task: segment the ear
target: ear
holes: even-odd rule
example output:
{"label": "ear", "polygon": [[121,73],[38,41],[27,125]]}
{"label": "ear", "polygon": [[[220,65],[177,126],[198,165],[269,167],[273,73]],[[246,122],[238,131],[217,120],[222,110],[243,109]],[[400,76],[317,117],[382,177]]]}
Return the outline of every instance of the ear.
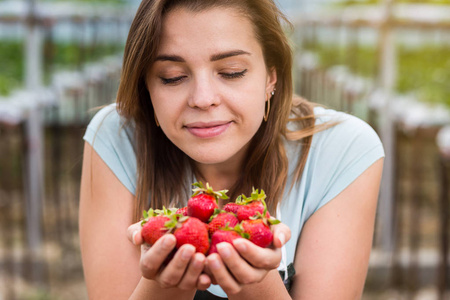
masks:
{"label": "ear", "polygon": [[277,68],[273,67],[267,72],[266,89],[266,94],[271,92],[274,91],[277,81],[277,74],[276,69]]}

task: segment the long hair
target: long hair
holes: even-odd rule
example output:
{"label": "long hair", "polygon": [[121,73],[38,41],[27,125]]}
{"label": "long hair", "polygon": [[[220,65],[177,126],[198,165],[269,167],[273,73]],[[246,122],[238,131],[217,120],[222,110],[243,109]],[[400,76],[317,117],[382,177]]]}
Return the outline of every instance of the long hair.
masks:
{"label": "long hair", "polygon": [[[187,200],[190,192],[187,182],[191,177],[194,165],[190,159],[168,139],[154,121],[154,112],[145,81],[148,70],[155,59],[161,35],[163,17],[174,8],[183,8],[196,12],[216,7],[230,7],[236,9],[251,21],[257,39],[262,49],[267,69],[275,68],[277,73],[276,94],[271,98],[270,111],[267,121],[262,124],[252,140],[239,178],[234,186],[229,188],[229,195],[232,200],[241,193],[249,194],[253,187],[263,189],[267,195],[266,201],[272,213],[280,201],[287,182],[288,162],[283,143],[283,139],[302,139],[303,147],[296,174],[298,180],[305,164],[314,131],[314,120],[312,104],[305,100],[293,107],[292,51],[287,37],[282,26],[291,24],[271,0],[143,0],[132,23],[125,48],[122,72],[117,98],[118,112],[135,125],[137,165],[138,169],[136,194],[135,219],[138,220],[143,210],[149,207],[167,207],[170,203],[180,205]],[[294,114],[302,129],[300,133],[296,135],[286,129],[290,114]]]}

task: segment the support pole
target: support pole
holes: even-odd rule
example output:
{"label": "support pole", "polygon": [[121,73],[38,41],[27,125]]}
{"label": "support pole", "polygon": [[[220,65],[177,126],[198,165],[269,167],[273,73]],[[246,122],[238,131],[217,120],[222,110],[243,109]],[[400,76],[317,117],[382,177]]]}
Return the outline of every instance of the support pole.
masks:
{"label": "support pole", "polygon": [[26,132],[27,145],[26,154],[27,159],[25,185],[27,191],[26,196],[26,219],[27,239],[29,250],[29,256],[31,263],[31,277],[34,282],[39,283],[44,282],[44,273],[42,261],[42,225],[41,221],[42,215],[44,178],[43,163],[44,159],[43,150],[43,108],[39,103],[35,103],[39,98],[39,89],[42,85],[42,52],[43,38],[36,10],[36,0],[28,0],[28,13],[26,25],[25,58],[25,79],[27,92],[33,96],[28,98],[30,102],[28,106],[29,110],[25,128]]}
{"label": "support pole", "polygon": [[36,7],[36,0],[28,0],[28,12],[26,26],[25,56],[25,74],[26,88],[30,90],[35,90],[42,86],[42,69],[43,71],[42,59],[43,55],[42,54],[43,36],[42,29],[39,23],[38,18]]}
{"label": "support pole", "polygon": [[392,256],[395,244],[394,227],[394,188],[395,164],[394,160],[395,154],[395,133],[393,116],[391,103],[397,75],[397,69],[395,40],[394,31],[392,25],[392,11],[394,0],[383,0],[384,18],[379,31],[379,57],[378,84],[382,91],[385,97],[383,106],[380,115],[380,136],[382,140],[386,154],[384,162],[383,176],[380,193],[380,199],[378,208],[379,212],[378,233],[379,231],[377,242],[381,249],[385,251]]}

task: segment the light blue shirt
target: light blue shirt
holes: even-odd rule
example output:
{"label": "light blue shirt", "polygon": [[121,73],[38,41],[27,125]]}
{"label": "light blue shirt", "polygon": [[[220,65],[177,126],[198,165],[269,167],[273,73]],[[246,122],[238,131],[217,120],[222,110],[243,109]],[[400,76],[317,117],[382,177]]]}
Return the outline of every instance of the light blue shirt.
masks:
{"label": "light blue shirt", "polygon": [[[291,229],[292,237],[283,250],[283,260],[279,269],[283,269],[294,261],[297,243],[304,225],[311,215],[338,195],[369,167],[376,161],[384,156],[384,151],[380,139],[374,130],[365,122],[351,115],[317,106],[314,111],[317,119],[316,124],[322,124],[326,122],[339,122],[334,126],[314,135],[309,155],[300,181],[295,184],[293,190],[290,189],[293,175],[301,152],[301,143],[292,141],[285,141],[286,150],[289,162],[289,170],[288,179],[283,198],[276,216]],[[133,125],[124,126],[124,120],[117,114],[115,103],[100,110],[94,117],[87,128],[84,138],[95,150],[121,182],[134,195],[136,188],[137,173]],[[207,290],[220,297],[227,297],[220,286],[213,285]]]}

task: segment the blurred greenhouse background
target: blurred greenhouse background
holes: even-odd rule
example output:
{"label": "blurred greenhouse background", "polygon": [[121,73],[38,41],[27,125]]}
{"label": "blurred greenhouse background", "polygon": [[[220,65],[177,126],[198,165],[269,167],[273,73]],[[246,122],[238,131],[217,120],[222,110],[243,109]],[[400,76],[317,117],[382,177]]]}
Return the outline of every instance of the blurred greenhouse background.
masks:
{"label": "blurred greenhouse background", "polygon": [[[370,123],[379,133],[384,143],[387,155],[377,217],[377,224],[364,300],[429,299],[450,299],[449,233],[450,195],[450,0],[279,0],[280,5],[293,22],[295,29],[291,36],[295,51],[295,92],[313,101],[354,114]],[[79,188],[84,130],[93,113],[92,108],[114,101],[120,73],[122,53],[129,27],[139,1],[116,0],[88,1],[0,0],[0,300],[29,299],[87,299],[80,259],[77,221]]]}

